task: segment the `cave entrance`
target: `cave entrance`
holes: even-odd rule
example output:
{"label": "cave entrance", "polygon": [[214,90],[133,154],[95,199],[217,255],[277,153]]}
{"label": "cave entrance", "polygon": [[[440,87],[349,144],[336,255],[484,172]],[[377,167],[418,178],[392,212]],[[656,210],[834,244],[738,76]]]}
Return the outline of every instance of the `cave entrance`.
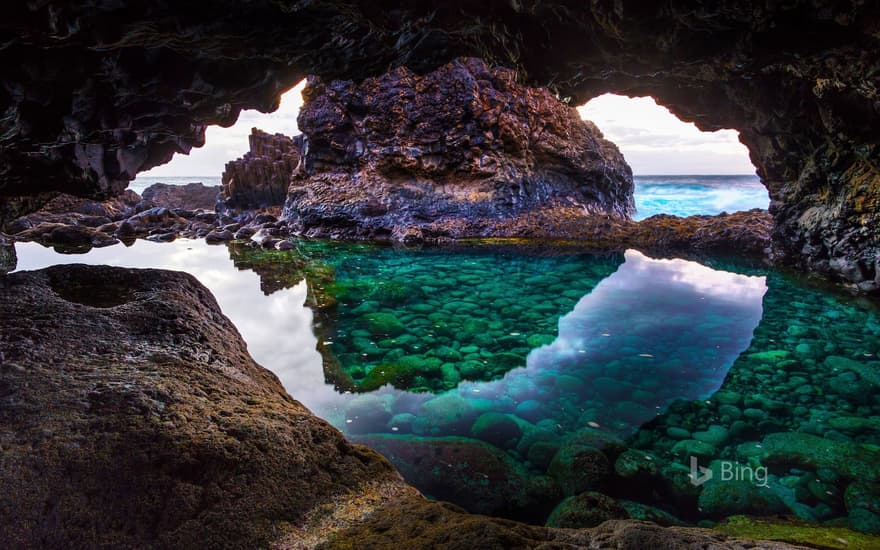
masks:
{"label": "cave entrance", "polygon": [[168,163],[138,174],[136,179],[131,182],[129,188],[139,193],[154,183],[178,184],[182,185],[191,182],[200,182],[207,186],[220,185],[221,175],[227,162],[239,158],[248,151],[250,130],[255,127],[269,133],[282,133],[289,136],[298,134],[297,117],[303,102],[302,92],[307,82],[305,78],[280,96],[279,107],[275,112],[265,113],[255,110],[242,110],[236,123],[229,127],[211,126],[207,128],[204,147],[194,148],[188,155],[178,154]]}
{"label": "cave entrance", "polygon": [[640,220],[658,214],[685,216],[701,214],[709,215],[768,207],[769,197],[766,189],[755,174],[755,167],[751,164],[747,148],[740,141],[736,130],[701,131],[693,124],[682,121],[650,97],[629,97],[605,93],[577,108],[582,117],[595,123],[608,139],[618,145],[634,172],[636,212],[633,219]]}

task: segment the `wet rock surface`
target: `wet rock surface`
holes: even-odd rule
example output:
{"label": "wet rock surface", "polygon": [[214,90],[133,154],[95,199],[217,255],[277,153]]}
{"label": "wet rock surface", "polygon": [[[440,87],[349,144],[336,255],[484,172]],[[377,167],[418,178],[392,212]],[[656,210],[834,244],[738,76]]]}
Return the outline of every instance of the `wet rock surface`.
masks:
{"label": "wet rock surface", "polygon": [[510,236],[501,229],[508,220],[523,228],[539,227],[543,212],[565,207],[573,225],[594,216],[626,218],[634,211],[632,173],[616,146],[605,140],[593,124],[582,120],[575,109],[562,103],[547,90],[520,86],[513,71],[489,68],[482,60],[470,58],[456,60],[422,76],[402,68],[363,82],[310,80],[303,94],[305,101],[297,122],[304,135],[304,159],[292,179],[283,215],[295,230],[305,235],[326,237],[387,238],[404,241],[448,237]]}

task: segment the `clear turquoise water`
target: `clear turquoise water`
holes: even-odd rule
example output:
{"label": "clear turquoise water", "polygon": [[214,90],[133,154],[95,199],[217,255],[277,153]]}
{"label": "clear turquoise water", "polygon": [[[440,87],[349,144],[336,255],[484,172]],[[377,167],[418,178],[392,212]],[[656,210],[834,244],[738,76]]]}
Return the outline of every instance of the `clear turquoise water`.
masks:
{"label": "clear turquoise water", "polygon": [[744,175],[740,176],[634,176],[634,194],[637,212],[633,219],[640,220],[658,214],[669,214],[678,216],[703,215],[713,215],[722,213],[749,210],[754,208],[767,209],[769,205],[769,197],[766,189],[755,175]]}
{"label": "clear turquoise water", "polygon": [[[880,319],[874,304],[847,299],[773,270],[717,260],[652,259],[635,251],[598,257],[573,248],[479,247],[413,250],[324,242],[299,242],[293,251],[279,252],[185,241],[162,244],[139,241],[131,247],[113,246],[78,256],[62,256],[33,243],[18,246],[21,270],[74,261],[190,271],[211,289],[259,362],[277,373],[290,393],[355,441],[368,444],[392,460],[408,480],[430,496],[450,500],[470,510],[542,523],[566,496],[597,490],[623,503],[631,515],[663,521],[716,521],[733,514],[785,514],[813,521],[831,520],[867,531],[880,530],[880,398]],[[714,472],[713,480],[695,485],[689,478],[691,459]],[[766,475],[743,479],[725,479],[725,471],[747,468]],[[549,522],[564,525],[558,509]]]}

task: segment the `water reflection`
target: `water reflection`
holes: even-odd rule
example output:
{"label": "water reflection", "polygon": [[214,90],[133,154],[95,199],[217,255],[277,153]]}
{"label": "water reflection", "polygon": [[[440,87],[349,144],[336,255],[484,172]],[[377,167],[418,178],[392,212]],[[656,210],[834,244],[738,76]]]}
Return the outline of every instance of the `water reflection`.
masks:
{"label": "water reflection", "polygon": [[[367,394],[340,393],[326,380],[312,325],[312,311],[304,305],[309,295],[306,282],[293,283],[303,268],[301,261],[292,256],[290,269],[262,265],[263,281],[253,271],[236,269],[230,259],[236,250],[192,240],[160,244],[140,240],[130,248],[108,247],[80,256],[61,256],[36,244],[21,244],[19,269],[35,269],[59,263],[84,263],[183,270],[194,275],[213,292],[222,310],[238,328],[255,360],[277,374],[288,391],[306,406],[344,431],[350,438],[370,444],[388,456],[415,485],[427,493],[452,500],[478,513],[505,513],[516,495],[525,510],[535,502],[510,486],[513,480],[542,474],[548,465],[532,455],[543,442],[553,449],[585,429],[598,429],[610,435],[627,435],[662,412],[673,399],[704,399],[718,388],[737,355],[748,347],[753,330],[761,319],[761,300],[766,289],[764,278],[719,271],[685,260],[655,260],[633,251],[626,252],[625,262],[559,319],[555,340],[528,353],[525,366],[508,371],[502,378],[487,382],[461,382],[456,388],[440,394],[406,392],[387,385]],[[449,466],[453,454],[472,466],[457,470],[458,482],[450,482],[450,471],[437,470],[438,460]],[[240,260],[239,267],[256,267]],[[563,277],[578,277],[575,270]]]}

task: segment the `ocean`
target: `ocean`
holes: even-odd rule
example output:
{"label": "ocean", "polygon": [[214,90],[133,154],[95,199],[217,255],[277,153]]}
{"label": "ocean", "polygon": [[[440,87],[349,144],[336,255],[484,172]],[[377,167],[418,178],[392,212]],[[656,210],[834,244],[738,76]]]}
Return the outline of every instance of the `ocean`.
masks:
{"label": "ocean", "polygon": [[768,209],[769,197],[766,189],[756,175],[668,175],[656,176],[646,175],[634,177],[635,188],[634,192],[637,211],[633,218],[638,221],[657,214],[669,214],[679,216],[708,215],[747,210],[755,208]]}
{"label": "ocean", "polygon": [[[637,212],[633,219],[640,220],[658,214],[669,214],[679,216],[687,216],[700,214],[709,215],[759,208],[766,209],[770,203],[766,189],[755,175],[667,175],[657,176],[645,175],[634,177],[635,185],[635,199]],[[220,185],[221,178],[217,176],[180,176],[176,177],[139,177],[128,187],[139,193],[156,182],[181,185],[192,182],[201,182],[206,185]]]}

